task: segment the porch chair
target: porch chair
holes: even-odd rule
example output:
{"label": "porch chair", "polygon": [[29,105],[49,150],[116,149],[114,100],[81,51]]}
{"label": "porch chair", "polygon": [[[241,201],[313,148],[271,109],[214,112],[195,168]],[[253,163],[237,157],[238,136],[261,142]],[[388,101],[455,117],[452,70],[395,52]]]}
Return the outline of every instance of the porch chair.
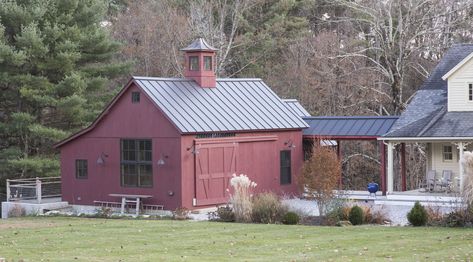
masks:
{"label": "porch chair", "polygon": [[427,172],[426,177],[422,184],[421,183],[421,188],[424,188],[426,192],[429,192],[434,191],[435,185],[436,180],[435,182],[436,171],[435,170],[431,170]]}
{"label": "porch chair", "polygon": [[451,170],[443,170],[441,179],[440,179],[436,181],[436,185],[439,185],[441,190],[444,188],[448,191],[447,192],[451,191],[452,183],[452,178],[453,174]]}

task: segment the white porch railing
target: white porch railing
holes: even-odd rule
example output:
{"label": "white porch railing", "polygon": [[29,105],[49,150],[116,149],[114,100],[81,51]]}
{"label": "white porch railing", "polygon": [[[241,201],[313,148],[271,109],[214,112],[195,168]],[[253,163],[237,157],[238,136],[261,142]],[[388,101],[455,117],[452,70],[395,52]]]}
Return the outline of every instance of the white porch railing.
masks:
{"label": "white porch railing", "polygon": [[31,200],[35,201],[40,204],[43,198],[60,197],[61,195],[61,177],[35,177],[37,178],[15,179],[6,179],[6,186],[7,202],[12,201]]}

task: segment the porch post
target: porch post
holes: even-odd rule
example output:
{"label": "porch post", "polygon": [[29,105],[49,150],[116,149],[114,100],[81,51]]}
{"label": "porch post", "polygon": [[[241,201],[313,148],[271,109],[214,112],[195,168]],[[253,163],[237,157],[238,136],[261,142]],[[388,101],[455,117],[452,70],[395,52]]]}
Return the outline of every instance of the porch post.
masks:
{"label": "porch post", "polygon": [[393,192],[394,188],[394,160],[393,155],[394,147],[394,143],[390,141],[389,143],[388,141],[388,146],[387,151],[388,149],[388,161],[387,180],[387,194],[391,194]]}
{"label": "porch post", "polygon": [[380,172],[381,190],[383,195],[386,195],[386,151],[386,146],[384,143],[384,141],[380,141],[379,143],[379,147],[380,161],[381,162],[380,167]]}
{"label": "porch post", "polygon": [[6,202],[10,202],[9,201],[11,197],[10,184],[10,180],[8,179],[6,179]]}
{"label": "porch post", "polygon": [[406,155],[405,143],[401,143],[401,175],[402,187],[402,191],[406,191],[407,189],[406,172],[407,174],[406,165],[406,159],[405,155]]}
{"label": "porch post", "polygon": [[463,157],[464,153],[464,144],[463,142],[459,142],[458,144],[459,152],[459,174],[460,186],[459,190],[461,193],[463,189],[464,173],[462,162]]}
{"label": "porch post", "polygon": [[37,178],[36,176],[36,193],[37,203],[41,203],[42,199],[42,186],[41,181],[38,176]]}
{"label": "porch post", "polygon": [[[342,156],[341,141],[339,140],[335,141],[337,142],[337,155],[340,162],[341,164],[343,160]],[[340,173],[339,185],[339,189],[342,190],[343,188],[343,170],[341,174]]]}

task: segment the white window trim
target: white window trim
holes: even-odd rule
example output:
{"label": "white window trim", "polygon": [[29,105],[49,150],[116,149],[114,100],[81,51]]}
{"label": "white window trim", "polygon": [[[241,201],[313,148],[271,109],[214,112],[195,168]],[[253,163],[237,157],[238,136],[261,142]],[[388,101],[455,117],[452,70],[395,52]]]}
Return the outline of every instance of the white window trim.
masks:
{"label": "white window trim", "polygon": [[471,101],[470,98],[470,92],[469,94],[470,90],[470,86],[471,84],[473,89],[473,82],[468,82],[466,83],[467,87],[467,102],[472,103],[473,103],[473,98]]}
{"label": "white window trim", "polygon": [[[442,158],[443,162],[453,162],[454,160],[454,149],[452,145],[451,145],[446,144],[442,145]],[[446,150],[445,152],[445,147],[451,147],[451,152],[450,152],[452,157],[450,158],[452,159],[446,159],[445,156]]]}

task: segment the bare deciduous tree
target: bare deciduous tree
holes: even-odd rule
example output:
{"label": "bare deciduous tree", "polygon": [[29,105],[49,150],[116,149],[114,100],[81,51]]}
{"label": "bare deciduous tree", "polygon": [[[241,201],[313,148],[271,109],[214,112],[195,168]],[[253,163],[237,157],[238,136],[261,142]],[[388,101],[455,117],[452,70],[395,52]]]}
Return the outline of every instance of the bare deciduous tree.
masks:
{"label": "bare deciduous tree", "polygon": [[237,34],[243,14],[248,7],[251,1],[247,0],[226,0],[220,1],[198,0],[196,1],[191,1],[190,4],[188,21],[191,29],[195,35],[202,36],[214,46],[220,50],[217,57],[218,61],[216,71],[218,75],[226,75],[225,68],[229,62],[230,58],[229,55],[234,45],[235,38]]}
{"label": "bare deciduous tree", "polygon": [[471,9],[471,1],[458,0],[454,1],[434,0],[390,0],[384,1],[370,0],[356,1],[338,0],[337,3],[351,11],[349,16],[336,18],[340,21],[349,21],[360,28],[358,37],[364,44],[359,46],[357,50],[341,54],[337,57],[361,57],[367,60],[367,66],[379,75],[380,79],[372,86],[365,86],[374,92],[385,96],[390,105],[385,104],[384,111],[393,114],[398,114],[405,108],[406,104],[412,94],[412,89],[406,96],[405,91],[407,87],[406,76],[412,70],[426,77],[429,71],[425,69],[421,61],[431,55],[439,54],[435,51],[442,51],[450,45],[457,34],[461,34],[463,30],[453,30],[461,27],[465,20],[471,20],[468,14]]}

